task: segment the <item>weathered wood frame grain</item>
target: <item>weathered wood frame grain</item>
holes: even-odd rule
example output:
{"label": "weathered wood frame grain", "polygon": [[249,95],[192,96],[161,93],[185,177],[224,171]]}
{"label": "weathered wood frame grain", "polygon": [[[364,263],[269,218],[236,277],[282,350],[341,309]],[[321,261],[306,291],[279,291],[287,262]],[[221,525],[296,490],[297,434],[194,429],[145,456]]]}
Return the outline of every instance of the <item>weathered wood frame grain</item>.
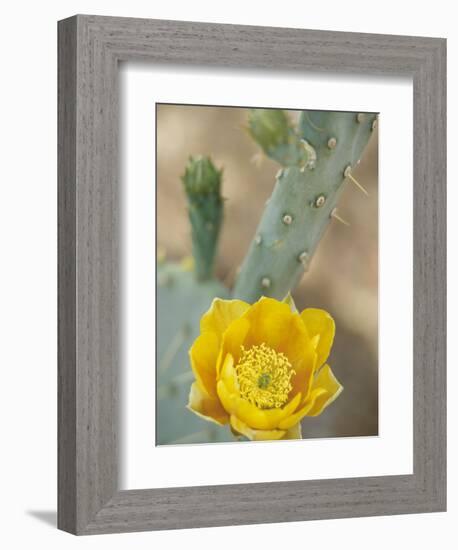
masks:
{"label": "weathered wood frame grain", "polygon": [[[276,522],[377,515],[443,511],[446,507],[446,74],[446,43],[444,39],[403,36],[392,36],[78,15],[58,23],[59,80],[58,157],[59,235],[58,467],[58,528],[77,534],[89,534]],[[316,71],[387,75],[411,75],[414,85],[414,411],[414,475],[177,488],[118,490],[118,373],[119,289],[118,230],[119,202],[118,123],[118,65],[120,61],[139,61],[303,72]]]}

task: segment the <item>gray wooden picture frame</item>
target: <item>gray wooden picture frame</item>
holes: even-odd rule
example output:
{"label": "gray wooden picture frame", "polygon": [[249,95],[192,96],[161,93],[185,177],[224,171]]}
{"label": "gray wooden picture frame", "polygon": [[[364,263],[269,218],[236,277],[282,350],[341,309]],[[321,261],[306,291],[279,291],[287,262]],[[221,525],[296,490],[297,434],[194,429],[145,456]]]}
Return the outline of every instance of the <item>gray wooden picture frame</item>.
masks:
{"label": "gray wooden picture frame", "polygon": [[[446,509],[446,80],[446,40],[437,38],[381,35],[77,15],[58,23],[59,78],[58,161],[59,254],[58,445],[58,528],[77,534],[89,534],[214,526],[442,511]],[[118,62],[140,60],[155,63],[296,71],[320,71],[374,75],[405,75],[413,77],[414,91],[414,374],[413,378],[414,464],[413,475],[402,475],[196,487],[131,490],[118,490],[118,374],[119,290],[118,231],[119,202],[118,119]],[[397,186],[403,182],[393,182],[393,202]]]}

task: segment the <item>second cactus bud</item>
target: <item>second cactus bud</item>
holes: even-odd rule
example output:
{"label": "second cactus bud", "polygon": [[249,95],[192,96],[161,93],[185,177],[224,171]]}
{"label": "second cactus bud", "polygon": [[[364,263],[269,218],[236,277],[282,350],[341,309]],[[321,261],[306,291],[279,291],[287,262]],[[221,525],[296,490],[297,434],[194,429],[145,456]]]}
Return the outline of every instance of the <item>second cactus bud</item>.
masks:
{"label": "second cactus bud", "polygon": [[221,194],[222,171],[216,168],[209,157],[201,156],[189,157],[182,180],[187,197],[189,217],[192,229],[192,242],[195,265],[196,275],[199,280],[206,280],[212,278],[213,274],[218,240],[223,217],[223,201]]}

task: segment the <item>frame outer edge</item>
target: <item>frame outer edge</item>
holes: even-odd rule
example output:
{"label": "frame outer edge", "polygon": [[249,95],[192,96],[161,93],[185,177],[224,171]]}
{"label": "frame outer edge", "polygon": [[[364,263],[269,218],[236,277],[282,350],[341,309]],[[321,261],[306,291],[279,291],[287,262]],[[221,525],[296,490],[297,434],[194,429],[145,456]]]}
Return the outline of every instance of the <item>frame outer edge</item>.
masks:
{"label": "frame outer edge", "polygon": [[77,16],[58,22],[58,529],[76,533],[76,509],[77,493],[76,446],[76,138],[77,134],[76,119],[77,108],[76,93],[77,53]]}
{"label": "frame outer edge", "polygon": [[430,51],[414,77],[414,160],[414,371],[414,472],[418,481],[420,496],[429,504],[429,512],[446,511],[446,215],[446,85],[446,42],[442,39],[433,39]]}
{"label": "frame outer edge", "polygon": [[447,39],[442,39],[438,50],[439,64],[439,72],[438,77],[439,89],[438,96],[441,130],[439,134],[439,142],[442,146],[439,157],[441,188],[441,208],[443,212],[441,219],[442,260],[439,267],[441,273],[440,280],[440,287],[442,291],[442,323],[443,345],[439,375],[441,379],[440,387],[443,397],[439,414],[440,427],[439,434],[442,457],[438,466],[439,478],[438,482],[440,489],[438,511],[447,511],[447,211],[447,92]]}
{"label": "frame outer edge", "polygon": [[[421,106],[428,110],[415,117],[415,129],[421,133],[420,147],[415,147],[415,200],[419,218],[426,225],[415,230],[413,251],[421,256],[416,265],[423,271],[415,279],[421,292],[429,288],[427,300],[440,329],[445,331],[445,310],[441,309],[445,296],[445,212],[445,167],[439,164],[445,157],[445,67],[444,40],[431,38],[395,37],[363,35],[314,31],[104,17],[84,15],[59,22],[59,428],[59,528],[78,534],[242,524],[445,510],[445,404],[436,399],[445,387],[444,331],[425,338],[428,318],[422,308],[417,309],[419,329],[414,342],[425,336],[423,348],[429,351],[421,361],[415,354],[415,372],[419,377],[414,390],[414,411],[420,415],[414,430],[415,475],[345,480],[301,481],[260,485],[117,491],[117,400],[118,270],[117,149],[118,98],[116,86],[118,60],[135,59],[175,62],[186,59],[193,49],[167,49],[177,36],[187,44],[199,39],[198,62],[215,64],[205,45],[212,44],[227,56],[224,65],[269,67],[258,39],[267,40],[273,31],[277,41],[285,40],[273,62],[277,66],[292,47],[291,68],[334,70],[339,59],[345,71],[355,70],[355,45],[364,43],[378,46],[363,62],[362,71],[379,74],[408,73],[416,75],[415,115]],[[297,47],[306,42],[314,44],[315,58],[298,62]],[[229,33],[242,33],[244,44],[230,51],[222,39]],[[268,507],[254,504],[260,496],[274,499]],[[441,249],[429,262],[425,257],[434,253],[434,245]],[[427,120],[430,113],[439,117],[432,125]],[[394,54],[392,48],[393,40],[399,43]],[[437,185],[432,192],[426,184]]]}
{"label": "frame outer edge", "polygon": [[77,210],[77,270],[76,274],[77,296],[77,378],[76,413],[77,467],[77,534],[84,534],[88,525],[95,520],[97,513],[116,495],[118,480],[117,436],[118,422],[117,404],[118,376],[118,215],[118,187],[117,183],[118,163],[118,101],[117,78],[118,61],[100,39],[99,32],[90,25],[87,17],[78,15],[77,72],[77,186],[76,190]]}
{"label": "frame outer edge", "polygon": [[446,349],[447,341],[446,330],[447,312],[446,289],[447,279],[446,264],[446,133],[446,40],[436,40],[436,47],[432,53],[427,78],[428,107],[427,111],[430,139],[426,145],[430,150],[428,167],[429,179],[426,184],[430,194],[424,193],[429,199],[424,206],[428,216],[430,225],[424,252],[429,261],[428,266],[428,290],[429,294],[427,315],[431,317],[430,322],[434,323],[430,338],[429,364],[435,367],[426,370],[431,379],[428,386],[434,412],[427,418],[430,424],[426,440],[429,447],[426,460],[429,471],[425,480],[425,486],[436,511],[446,511],[447,492],[446,471],[447,450],[446,445],[446,402],[447,398],[446,375]]}

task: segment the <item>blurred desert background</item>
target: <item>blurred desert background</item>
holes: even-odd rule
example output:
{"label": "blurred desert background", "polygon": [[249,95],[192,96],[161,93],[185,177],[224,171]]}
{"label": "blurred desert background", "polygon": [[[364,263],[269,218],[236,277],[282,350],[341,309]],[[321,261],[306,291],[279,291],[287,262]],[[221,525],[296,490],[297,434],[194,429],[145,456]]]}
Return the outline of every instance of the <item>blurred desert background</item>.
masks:
{"label": "blurred desert background", "polygon": [[[348,227],[332,219],[307,272],[293,293],[297,308],[316,307],[329,311],[336,321],[336,336],[329,363],[345,389],[340,397],[318,417],[305,419],[302,424],[304,438],[378,435],[378,132],[374,131],[360,164],[351,172],[369,193],[369,198],[347,180],[338,208],[339,215],[350,223]],[[210,155],[216,166],[224,169],[222,188],[225,201],[225,214],[217,261],[217,276],[229,287],[254,235],[266,201],[271,193],[279,165],[264,156],[246,131],[248,109],[239,108],[157,104],[157,243],[170,260],[180,260],[191,253],[190,229],[181,178],[189,155]],[[287,111],[294,121],[298,112]]]}

